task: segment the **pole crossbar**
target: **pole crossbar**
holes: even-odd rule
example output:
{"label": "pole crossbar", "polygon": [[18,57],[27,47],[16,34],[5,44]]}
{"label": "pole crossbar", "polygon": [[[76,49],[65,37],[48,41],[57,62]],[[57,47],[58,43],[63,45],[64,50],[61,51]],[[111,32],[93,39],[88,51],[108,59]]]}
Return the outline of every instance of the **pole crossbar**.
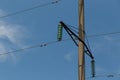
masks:
{"label": "pole crossbar", "polygon": [[[87,51],[87,54],[90,56],[91,59],[94,59],[93,55],[92,54],[85,42],[78,37],[78,35],[75,34],[69,27],[67,27],[67,25],[65,25],[65,23],[63,21],[60,21],[60,24],[62,24],[63,27],[63,26],[67,33],[69,34],[72,39],[75,43],[78,46],[77,42],[74,40],[73,36],[78,39],[80,42],[82,42],[85,47],[87,49],[86,51]],[[71,35],[71,34],[73,34]],[[74,35],[72,36],[72,35]]]}

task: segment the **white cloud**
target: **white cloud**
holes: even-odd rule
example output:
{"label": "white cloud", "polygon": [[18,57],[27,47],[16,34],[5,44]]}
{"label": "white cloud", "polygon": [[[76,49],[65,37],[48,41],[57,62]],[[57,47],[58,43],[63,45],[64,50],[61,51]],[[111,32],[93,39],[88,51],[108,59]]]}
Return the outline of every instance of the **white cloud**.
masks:
{"label": "white cloud", "polygon": [[9,25],[3,24],[1,25],[0,23],[0,38],[8,38],[11,42],[15,44],[20,45],[19,41],[20,43],[20,38],[22,38],[22,35],[23,31],[21,27],[19,26],[13,25]]}
{"label": "white cloud", "polygon": [[72,59],[71,54],[67,54],[63,57],[68,61],[71,61]]}
{"label": "white cloud", "polygon": [[104,39],[108,41],[113,41],[114,39],[112,37],[108,36],[104,36]]}
{"label": "white cloud", "polygon": [[69,62],[71,62],[72,61],[74,56],[74,52],[69,52],[71,53],[68,53],[64,55],[64,59]]}
{"label": "white cloud", "polygon": [[[0,54],[2,54],[12,50],[11,48],[18,47],[20,48],[22,46],[22,42],[21,44],[22,41],[24,32],[23,33],[23,28],[20,26],[8,24],[2,21],[0,21]],[[8,58],[5,58],[9,56],[5,55],[4,56],[0,56],[0,60],[4,59],[3,60],[7,59]],[[15,56],[14,57],[15,59]]]}
{"label": "white cloud", "polygon": [[16,56],[12,53],[11,52],[10,56],[12,60],[12,63],[15,64],[16,64],[18,60]]}
{"label": "white cloud", "polygon": [[0,44],[0,58],[0,62],[4,62],[7,58],[7,55],[1,55],[2,54],[6,52],[5,46],[2,44]]}
{"label": "white cloud", "polygon": [[102,68],[98,66],[96,68],[96,72],[98,73],[102,73],[106,71]]}
{"label": "white cloud", "polygon": [[1,8],[0,11],[0,16],[2,16],[6,14]]}
{"label": "white cloud", "polygon": [[[3,54],[14,49],[11,48],[17,48],[17,47],[21,48],[23,46],[22,43],[25,35],[24,32],[24,28],[22,26],[14,24],[11,24],[5,21],[0,20],[0,54]],[[3,62],[7,60],[8,58],[9,56],[9,58],[12,57],[15,63],[16,58],[15,55],[11,54],[9,55],[0,55],[0,62]],[[5,12],[4,11],[0,9],[0,16],[5,15]]]}

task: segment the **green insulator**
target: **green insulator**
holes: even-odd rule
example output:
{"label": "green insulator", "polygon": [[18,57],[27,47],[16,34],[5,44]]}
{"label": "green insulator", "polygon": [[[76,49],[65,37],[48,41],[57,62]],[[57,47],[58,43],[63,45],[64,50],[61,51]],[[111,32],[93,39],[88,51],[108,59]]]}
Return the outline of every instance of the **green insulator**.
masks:
{"label": "green insulator", "polygon": [[92,77],[95,77],[95,61],[93,59],[91,62],[91,69]]}
{"label": "green insulator", "polygon": [[62,34],[63,28],[61,23],[59,23],[58,28],[57,40],[60,41],[62,40]]}

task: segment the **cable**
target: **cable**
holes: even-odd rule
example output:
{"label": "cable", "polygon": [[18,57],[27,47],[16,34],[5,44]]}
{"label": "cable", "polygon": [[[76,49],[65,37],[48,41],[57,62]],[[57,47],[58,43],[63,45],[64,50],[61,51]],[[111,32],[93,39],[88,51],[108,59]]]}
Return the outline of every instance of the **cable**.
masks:
{"label": "cable", "polygon": [[69,28],[77,34],[78,34],[78,28],[75,27],[65,23]]}
{"label": "cable", "polygon": [[[70,28],[67,27],[67,25],[65,25],[65,23],[61,21],[60,21],[60,23],[65,28],[66,31],[69,31],[71,34],[68,33],[71,36],[71,34],[74,35],[74,37],[76,37],[85,47],[87,49],[87,51],[88,52],[91,59],[94,59],[94,57],[92,55],[87,45],[86,44],[81,38],[79,38],[80,37],[70,30]],[[71,37],[72,38],[72,37]]]}
{"label": "cable", "polygon": [[11,51],[4,53],[0,54],[0,57],[2,55],[6,55],[12,53],[20,52],[26,50],[34,48],[43,47],[48,45],[53,44],[60,42],[62,42],[67,41],[72,39],[65,39],[61,41],[53,41],[46,43],[44,43],[36,45],[23,48]]}
{"label": "cable", "polygon": [[[65,24],[62,21],[60,22],[63,26],[71,38],[71,37],[74,42],[78,46],[78,44],[76,42],[73,37],[71,36],[74,35],[79,41],[82,42],[87,50],[85,51],[87,53],[87,55],[91,57],[91,59],[94,59],[94,57],[92,56],[92,54],[91,54],[90,46],[88,42],[87,36],[84,30],[85,36],[87,40],[88,45],[78,37],[78,32],[77,32],[77,35],[74,32],[71,31],[71,27],[70,26],[68,27],[68,25]],[[75,28],[75,27],[72,27]],[[70,34],[70,33],[72,33]],[[71,34],[73,34],[71,35]],[[89,45],[89,46],[88,45]]]}
{"label": "cable", "polygon": [[92,52],[92,50],[91,50],[88,38],[86,31],[85,34],[86,42],[90,51]]}
{"label": "cable", "polygon": [[111,35],[120,34],[120,31],[116,32],[114,32],[101,34],[89,35],[88,37],[92,38],[95,37],[99,37]]}
{"label": "cable", "polygon": [[78,34],[78,31],[76,30],[71,27],[68,27],[77,34]]}
{"label": "cable", "polygon": [[[67,41],[72,39],[70,38],[66,38],[68,39],[65,39],[61,41],[53,41],[45,43],[44,43],[37,45],[31,46],[24,48],[16,50],[11,51],[4,53],[0,54],[0,56],[3,55],[9,54],[12,53],[23,51],[29,49],[40,47],[42,47],[56,43],[61,42]],[[87,36],[90,38],[99,37],[98,35],[103,36],[108,35],[113,35],[111,34],[115,35],[113,34],[119,34],[120,32],[114,32],[110,33],[105,33],[105,35],[104,34],[92,35]],[[76,37],[75,40],[77,40]]]}
{"label": "cable", "polygon": [[4,18],[12,16],[26,12],[36,9],[42,7],[48,6],[49,5],[58,3],[58,2],[62,0],[56,0],[54,1],[43,4],[38,5],[30,8],[25,9],[15,12],[2,16],[0,16],[0,18]]}
{"label": "cable", "polygon": [[[99,34],[88,35],[87,37],[91,38],[96,37],[108,36],[111,35],[120,34],[120,31],[116,31],[118,32],[111,32],[107,33]],[[79,29],[75,27],[68,24],[66,24],[70,27],[75,29],[73,30],[77,33],[79,32],[75,31]]]}
{"label": "cable", "polygon": [[107,78],[120,77],[120,74],[108,74],[104,75],[97,75],[94,77],[87,77],[87,79],[94,78],[106,77]]}
{"label": "cable", "polygon": [[75,29],[78,30],[78,28],[71,25],[65,23],[66,25]]}

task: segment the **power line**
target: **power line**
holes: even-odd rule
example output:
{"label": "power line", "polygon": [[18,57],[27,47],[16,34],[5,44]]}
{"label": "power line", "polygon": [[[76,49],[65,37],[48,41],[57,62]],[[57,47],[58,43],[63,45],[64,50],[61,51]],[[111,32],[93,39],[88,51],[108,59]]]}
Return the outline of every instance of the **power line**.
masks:
{"label": "power line", "polygon": [[[112,32],[99,34],[88,35],[87,37],[93,38],[94,36],[94,38],[97,37],[109,36],[110,35],[120,34],[120,31],[116,31],[118,32]],[[73,30],[77,33],[79,32],[77,30],[79,29],[75,27],[67,24],[69,27],[74,28]]]}
{"label": "power line", "polygon": [[85,36],[86,42],[90,51],[92,52],[92,50],[91,50],[88,38],[87,33],[85,31]]}
{"label": "power line", "polygon": [[43,47],[47,46],[48,45],[54,44],[60,42],[62,42],[67,41],[72,39],[65,39],[61,41],[53,41],[46,43],[44,43],[40,44],[27,47],[15,50],[3,53],[0,54],[0,57],[2,55],[6,55],[12,53],[20,52],[26,50],[34,48]]}
{"label": "power line", "polygon": [[116,32],[113,32],[100,34],[90,35],[88,37],[92,38],[95,37],[93,38],[98,37],[108,36],[111,35],[120,34],[120,31]]}
{"label": "power line", "polygon": [[0,16],[0,18],[4,18],[12,16],[26,12],[31,11],[38,8],[48,6],[49,5],[58,3],[58,2],[62,0],[54,0],[56,1],[49,2],[42,4],[29,8],[18,11],[11,13],[6,15]]}
{"label": "power line", "polygon": [[120,77],[120,74],[108,74],[104,75],[97,75],[94,77],[87,77],[87,79],[94,78],[100,78],[104,77],[108,78],[119,77]]}
{"label": "power line", "polygon": [[77,30],[78,32],[78,28],[77,27],[64,23],[67,25],[70,27],[71,27]]}
{"label": "power line", "polygon": [[[11,51],[4,53],[0,54],[0,56],[3,55],[7,55],[7,54],[19,52],[30,49],[35,48],[47,46],[53,44],[60,42],[62,42],[67,41],[72,39],[70,38],[65,39],[60,41],[55,40],[57,41],[51,41],[49,42],[36,45],[23,48]],[[98,37],[102,36],[111,35],[119,34],[120,32],[113,32],[111,33],[100,34],[94,35],[90,35],[87,37],[91,38]],[[77,40],[76,37],[75,40]],[[88,44],[88,43],[87,42],[87,44]],[[89,46],[89,48],[90,48],[90,47]]]}

